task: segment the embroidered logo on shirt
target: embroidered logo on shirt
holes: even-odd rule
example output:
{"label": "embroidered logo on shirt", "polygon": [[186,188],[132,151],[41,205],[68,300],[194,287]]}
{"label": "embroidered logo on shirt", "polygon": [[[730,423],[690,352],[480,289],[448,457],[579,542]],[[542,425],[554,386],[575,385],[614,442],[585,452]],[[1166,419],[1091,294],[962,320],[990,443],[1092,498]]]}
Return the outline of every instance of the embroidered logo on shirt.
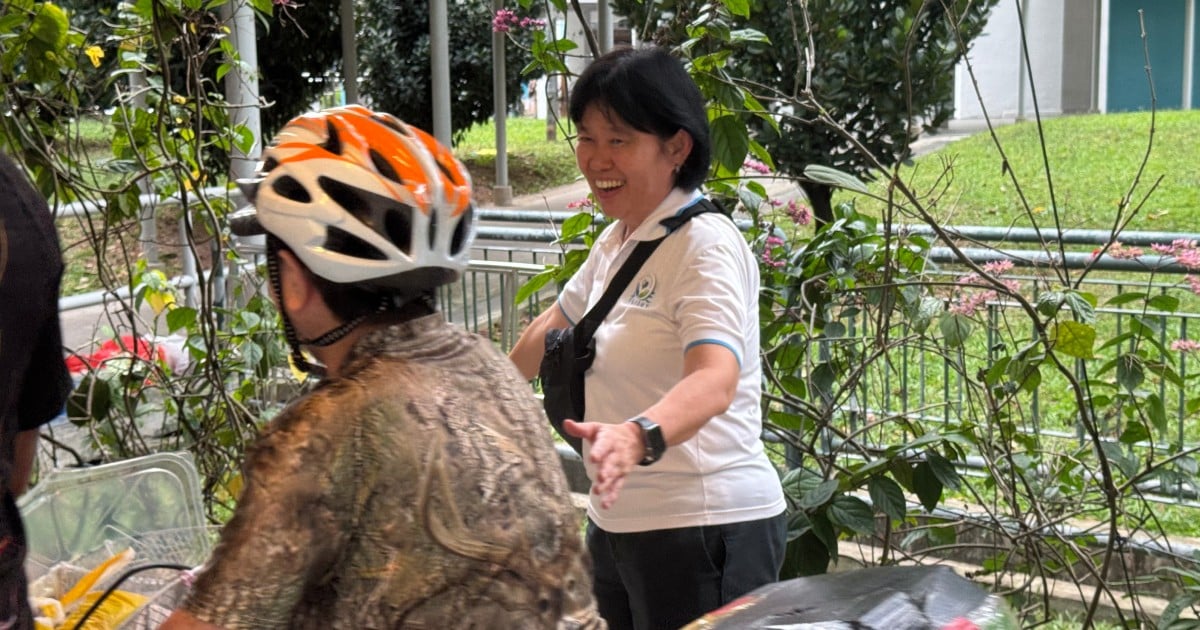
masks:
{"label": "embroidered logo on shirt", "polygon": [[655,280],[654,275],[650,274],[641,278],[634,286],[628,300],[630,304],[643,308],[649,307],[655,293]]}

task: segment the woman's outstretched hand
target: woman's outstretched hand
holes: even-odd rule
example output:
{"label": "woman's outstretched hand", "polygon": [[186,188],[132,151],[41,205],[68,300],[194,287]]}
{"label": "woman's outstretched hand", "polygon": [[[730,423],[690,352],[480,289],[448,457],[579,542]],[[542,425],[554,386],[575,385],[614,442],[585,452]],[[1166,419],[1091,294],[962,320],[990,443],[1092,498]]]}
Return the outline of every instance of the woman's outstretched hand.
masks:
{"label": "woman's outstretched hand", "polygon": [[606,509],[612,506],[616,500],[629,471],[642,460],[645,451],[641,430],[636,424],[625,422],[614,424],[587,422],[581,423],[566,419],[564,429],[571,435],[585,440],[591,443],[587,457],[595,466],[595,475],[592,485],[592,493],[600,496],[602,508]]}

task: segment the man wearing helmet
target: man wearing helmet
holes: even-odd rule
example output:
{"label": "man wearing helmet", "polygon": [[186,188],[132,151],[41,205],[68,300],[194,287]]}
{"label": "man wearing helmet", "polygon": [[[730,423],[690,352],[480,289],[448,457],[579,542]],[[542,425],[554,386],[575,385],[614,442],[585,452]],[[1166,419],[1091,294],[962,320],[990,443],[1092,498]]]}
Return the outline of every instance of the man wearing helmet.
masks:
{"label": "man wearing helmet", "polygon": [[272,420],[246,457],[244,490],[235,513],[182,607],[163,628],[538,628],[603,628],[595,611],[586,556],[564,478],[540,408],[523,379],[489,341],[448,324],[434,308],[434,289],[457,278],[465,267],[474,231],[469,176],[451,153],[426,134],[388,115],[353,106],[299,117],[287,124],[264,154],[258,179],[240,183],[253,207],[231,218],[231,230],[240,235],[266,233],[270,284],[297,362],[308,367],[301,345],[321,364],[322,382]]}

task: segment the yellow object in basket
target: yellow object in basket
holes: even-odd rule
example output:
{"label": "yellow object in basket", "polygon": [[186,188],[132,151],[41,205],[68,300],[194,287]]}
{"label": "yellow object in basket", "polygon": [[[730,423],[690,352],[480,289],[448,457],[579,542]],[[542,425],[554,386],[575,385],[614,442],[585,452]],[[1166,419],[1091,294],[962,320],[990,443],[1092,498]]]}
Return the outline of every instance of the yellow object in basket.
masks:
{"label": "yellow object in basket", "polygon": [[78,606],[56,630],[114,630],[150,599],[146,596],[126,591],[116,590],[107,596],[97,609],[91,614],[83,625],[78,625],[83,616],[103,593],[99,591],[90,592],[80,600]]}
{"label": "yellow object in basket", "polygon": [[48,630],[53,630],[53,626],[61,622],[65,617],[65,613],[62,605],[58,600],[48,597],[30,597],[29,602],[35,617],[35,626],[39,619],[44,619],[46,624],[48,624]]}
{"label": "yellow object in basket", "polygon": [[77,600],[85,596],[94,586],[105,578],[122,570],[134,559],[135,552],[130,547],[109,558],[83,576],[60,600],[63,609],[71,610]]}

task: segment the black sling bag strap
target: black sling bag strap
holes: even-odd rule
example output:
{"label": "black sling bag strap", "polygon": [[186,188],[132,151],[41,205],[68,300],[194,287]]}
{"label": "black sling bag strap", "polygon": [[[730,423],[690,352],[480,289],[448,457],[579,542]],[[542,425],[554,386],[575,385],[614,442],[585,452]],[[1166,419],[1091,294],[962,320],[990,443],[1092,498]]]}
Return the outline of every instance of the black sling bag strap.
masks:
{"label": "black sling bag strap", "polygon": [[539,375],[543,391],[543,406],[554,430],[578,453],[582,453],[581,439],[566,434],[562,424],[566,418],[582,421],[585,412],[584,375],[595,359],[594,334],[635,274],[664,239],[695,216],[709,212],[723,213],[719,207],[707,198],[701,198],[698,202],[672,217],[663,220],[659,223],[668,229],[668,234],[658,239],[639,243],[615,275],[600,299],[574,327],[548,330],[546,334],[544,355],[539,368]]}

